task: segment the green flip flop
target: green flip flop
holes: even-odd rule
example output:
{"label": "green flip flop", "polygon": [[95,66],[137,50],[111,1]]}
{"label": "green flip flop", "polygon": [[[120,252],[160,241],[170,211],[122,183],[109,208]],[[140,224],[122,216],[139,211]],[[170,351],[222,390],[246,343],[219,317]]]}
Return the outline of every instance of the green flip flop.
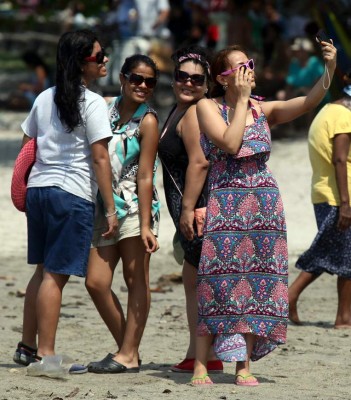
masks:
{"label": "green flip flop", "polygon": [[[206,373],[200,376],[195,376],[192,378],[191,379],[191,384],[194,386],[211,385],[214,383],[211,381],[209,382],[205,379],[209,377],[208,373]],[[194,381],[198,381],[196,380],[201,381],[198,383],[194,383]]]}

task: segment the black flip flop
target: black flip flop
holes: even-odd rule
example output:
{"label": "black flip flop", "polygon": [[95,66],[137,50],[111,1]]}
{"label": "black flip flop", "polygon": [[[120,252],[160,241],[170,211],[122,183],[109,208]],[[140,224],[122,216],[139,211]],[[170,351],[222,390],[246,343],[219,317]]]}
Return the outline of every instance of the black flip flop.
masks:
{"label": "black flip flop", "polygon": [[88,364],[88,372],[105,374],[103,373],[139,373],[140,371],[140,365],[137,367],[128,368],[122,364],[114,360],[113,359],[114,355],[110,353],[105,357],[105,358],[98,362],[92,362]]}

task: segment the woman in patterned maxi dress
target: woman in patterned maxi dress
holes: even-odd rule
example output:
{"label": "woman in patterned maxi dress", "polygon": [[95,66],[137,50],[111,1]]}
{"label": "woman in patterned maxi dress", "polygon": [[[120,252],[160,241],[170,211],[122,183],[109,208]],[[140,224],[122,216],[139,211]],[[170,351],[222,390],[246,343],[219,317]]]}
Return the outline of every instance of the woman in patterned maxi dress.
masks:
{"label": "woman in patterned maxi dress", "polygon": [[[257,360],[272,351],[276,346],[285,342],[288,317],[287,271],[288,267],[285,219],[282,202],[276,182],[266,164],[270,151],[270,125],[288,122],[316,107],[326,94],[323,76],[306,96],[284,101],[263,102],[258,98],[251,95],[251,90],[255,87],[254,64],[238,46],[232,46],[217,53],[211,66],[212,79],[216,82],[211,99],[200,100],[197,106],[197,113],[202,134],[201,142],[205,153],[211,165],[209,176],[209,194],[202,252],[198,274],[198,334],[196,348],[197,353],[192,384],[197,385],[213,383],[207,373],[206,362],[209,347],[213,343],[217,355],[221,360],[229,362],[236,361],[236,384],[244,386],[257,386],[259,381],[249,371],[249,360]],[[333,45],[323,42],[322,50],[330,78],[333,76],[336,64],[336,50]]]}

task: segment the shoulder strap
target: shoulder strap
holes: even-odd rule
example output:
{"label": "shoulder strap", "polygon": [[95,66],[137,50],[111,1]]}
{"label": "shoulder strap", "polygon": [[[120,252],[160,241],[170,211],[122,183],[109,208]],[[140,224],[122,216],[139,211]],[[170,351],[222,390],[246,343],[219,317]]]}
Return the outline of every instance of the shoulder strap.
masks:
{"label": "shoulder strap", "polygon": [[165,167],[166,170],[174,184],[179,193],[182,198],[183,196],[183,195],[175,180],[174,179],[166,165],[162,160],[161,158],[161,160],[163,167]]}
{"label": "shoulder strap", "polygon": [[219,104],[215,98],[211,98],[211,99],[217,106],[220,112],[222,113],[222,108],[220,102]]}
{"label": "shoulder strap", "polygon": [[[249,105],[252,111],[253,116],[255,121],[257,120],[259,116],[255,108],[250,100],[249,101]],[[265,98],[263,96],[251,95],[250,98],[257,100],[260,108],[261,108],[261,103]]]}

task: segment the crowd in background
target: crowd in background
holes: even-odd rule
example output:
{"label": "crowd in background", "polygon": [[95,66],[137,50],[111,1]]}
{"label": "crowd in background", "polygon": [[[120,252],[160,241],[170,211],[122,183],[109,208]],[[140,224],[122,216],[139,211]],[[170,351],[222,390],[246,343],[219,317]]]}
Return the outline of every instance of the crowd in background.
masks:
{"label": "crowd in background", "polygon": [[[184,360],[171,367],[173,372],[194,372],[190,382],[195,386],[213,384],[208,372],[223,372],[223,362],[236,362],[234,384],[241,386],[257,386],[260,382],[250,373],[250,361],[257,361],[285,342],[288,320],[299,323],[296,306],[297,299],[302,290],[323,272],[338,273],[339,309],[335,329],[350,329],[350,276],[344,243],[349,243],[348,236],[340,234],[340,249],[330,263],[310,272],[295,294],[289,311],[287,238],[283,205],[277,184],[267,164],[271,148],[271,127],[292,122],[304,116],[304,131],[308,128],[323,100],[330,104],[328,93],[337,64],[337,47],[341,48],[340,72],[350,49],[341,26],[333,21],[331,8],[324,10],[328,18],[324,21],[316,14],[308,18],[294,6],[288,17],[282,10],[283,1],[224,1],[121,0],[109,2],[104,12],[95,17],[88,15],[85,2],[72,2],[59,13],[61,35],[57,48],[55,84],[38,95],[29,115],[21,126],[24,132],[23,146],[36,139],[36,160],[28,179],[26,209],[28,228],[28,263],[38,265],[26,289],[22,336],[12,360],[26,366],[43,365],[45,356],[53,356],[63,290],[71,274],[86,278],[86,287],[99,313],[116,342],[117,350],[99,361],[92,361],[88,365],[72,364],[70,373],[139,373],[142,364],[139,348],[150,307],[149,264],[151,253],[158,250],[159,203],[155,181],[158,153],[164,167],[163,176],[166,199],[184,253],[183,276],[189,327],[189,347]],[[351,212],[346,161],[350,154],[349,126],[350,88],[347,84],[344,97],[336,104],[345,108],[345,121],[332,134],[337,136],[329,163],[330,177],[336,172],[336,184],[331,186],[332,198],[319,189],[317,223],[327,221],[333,229],[346,230],[351,226]],[[160,72],[171,77],[167,90],[173,90],[176,101],[164,124],[148,102],[157,84]],[[114,270],[121,258],[128,294],[127,311],[125,315],[116,294],[111,290]],[[99,78],[106,78],[101,87],[112,86],[118,96],[104,99],[90,87]],[[316,44],[317,30],[329,27],[325,38]],[[313,165],[323,168],[324,147]],[[80,179],[61,179],[72,170]],[[334,249],[334,233],[325,239]],[[71,202],[78,210],[71,219]],[[208,199],[202,203],[203,192],[208,192]],[[181,172],[179,161],[185,159]],[[20,1],[22,8],[30,2]],[[337,260],[343,250],[345,257]]]}
{"label": "crowd in background", "polygon": [[[314,84],[317,78],[310,70],[316,67],[318,77],[323,66],[320,49],[315,41],[315,35],[319,28],[324,28],[333,40],[338,50],[338,69],[335,82],[330,91],[337,93],[342,86],[342,77],[347,68],[351,54],[351,48],[346,47],[343,36],[347,37],[351,24],[349,0],[339,1],[330,0],[306,2],[298,1],[293,3],[283,0],[201,0],[106,0],[99,5],[99,9],[93,16],[91,2],[75,0],[70,2],[58,1],[50,21],[55,34],[60,34],[66,31],[87,28],[94,29],[100,36],[109,56],[109,75],[100,82],[105,94],[109,86],[118,86],[121,63],[127,56],[140,52],[150,55],[156,62],[161,74],[167,75],[172,73],[171,53],[182,46],[194,44],[203,46],[214,52],[232,43],[239,44],[254,58],[257,81],[256,93],[270,99],[280,99],[304,92]],[[47,14],[47,9],[52,8],[46,0],[17,0],[13,2],[1,1],[0,18],[6,2],[17,6],[16,13],[23,19]]]}

